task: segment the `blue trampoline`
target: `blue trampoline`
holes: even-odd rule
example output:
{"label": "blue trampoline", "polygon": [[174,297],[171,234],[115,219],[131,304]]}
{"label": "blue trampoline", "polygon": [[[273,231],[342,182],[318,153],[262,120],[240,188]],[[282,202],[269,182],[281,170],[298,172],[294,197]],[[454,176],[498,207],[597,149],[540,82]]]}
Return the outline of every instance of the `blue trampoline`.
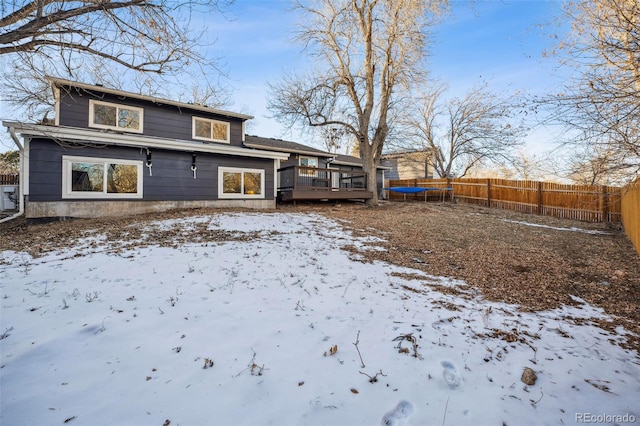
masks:
{"label": "blue trampoline", "polygon": [[446,192],[449,192],[451,196],[451,201],[453,201],[453,188],[451,187],[437,188],[439,187],[386,187],[382,189],[393,192],[402,193],[404,197],[404,200],[406,200],[406,194],[416,194],[424,191],[425,201],[426,203],[427,191],[442,191],[442,201],[444,201]]}

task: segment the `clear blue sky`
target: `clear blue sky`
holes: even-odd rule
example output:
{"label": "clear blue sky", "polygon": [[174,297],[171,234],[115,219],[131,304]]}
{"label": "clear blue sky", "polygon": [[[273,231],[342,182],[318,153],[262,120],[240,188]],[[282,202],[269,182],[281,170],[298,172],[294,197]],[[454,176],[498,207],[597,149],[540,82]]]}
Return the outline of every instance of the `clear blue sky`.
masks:
{"label": "clear blue sky", "polygon": [[[473,85],[486,80],[493,90],[503,93],[525,90],[537,92],[552,90],[558,81],[554,71],[556,59],[543,59],[543,51],[549,47],[548,29],[542,29],[559,15],[561,5],[560,1],[540,0],[491,0],[474,2],[452,1],[451,11],[434,30],[428,62],[432,75],[449,83],[450,95],[461,96]],[[213,48],[225,57],[234,90],[232,109],[239,109],[256,117],[247,132],[268,137],[276,137],[308,143],[298,132],[291,132],[268,117],[266,106],[268,83],[276,82],[285,71],[304,66],[306,60],[300,46],[291,43],[295,30],[295,16],[288,10],[290,3],[285,0],[239,0],[232,8],[231,20],[225,21],[221,18],[209,23],[209,40],[217,40]],[[540,138],[548,135],[534,136],[533,149]]]}
{"label": "clear blue sky", "polygon": [[[434,30],[428,62],[432,75],[449,83],[450,95],[461,96],[472,86],[485,80],[494,91],[509,93],[516,90],[543,91],[552,89],[558,80],[554,75],[555,60],[543,59],[542,53],[548,46],[548,31],[540,29],[558,16],[561,4],[559,0],[475,0],[471,6],[468,1],[452,1],[451,11]],[[228,109],[250,114],[255,117],[249,124],[248,133],[268,137],[276,137],[306,143],[314,143],[295,131],[289,131],[270,117],[266,107],[268,84],[276,82],[284,72],[304,67],[308,62],[300,46],[293,43],[296,19],[290,8],[290,0],[237,0],[225,17],[215,15],[200,18],[208,25],[207,41],[212,43],[208,54],[222,57],[229,75],[233,104]],[[550,136],[546,133],[529,137],[533,151],[541,148]],[[15,149],[10,139],[3,133],[0,151]],[[10,115],[8,109],[3,107],[2,119],[21,119]]]}

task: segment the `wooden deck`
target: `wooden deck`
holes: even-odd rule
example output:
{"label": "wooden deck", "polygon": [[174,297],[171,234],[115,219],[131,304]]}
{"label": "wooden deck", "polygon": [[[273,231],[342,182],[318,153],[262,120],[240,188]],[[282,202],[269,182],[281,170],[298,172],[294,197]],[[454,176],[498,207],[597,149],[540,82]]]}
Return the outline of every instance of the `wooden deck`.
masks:
{"label": "wooden deck", "polygon": [[359,199],[364,200],[373,198],[373,192],[367,189],[367,173],[360,171],[347,171],[335,169],[327,169],[299,166],[290,166],[278,170],[278,200],[283,201],[312,200],[336,200]]}

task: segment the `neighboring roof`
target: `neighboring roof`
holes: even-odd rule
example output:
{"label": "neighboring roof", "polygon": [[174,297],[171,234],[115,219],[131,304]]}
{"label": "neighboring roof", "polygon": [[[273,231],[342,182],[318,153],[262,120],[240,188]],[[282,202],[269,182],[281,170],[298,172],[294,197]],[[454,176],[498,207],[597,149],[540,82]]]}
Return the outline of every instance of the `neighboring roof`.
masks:
{"label": "neighboring roof", "polygon": [[[350,166],[357,166],[362,167],[363,163],[361,158],[353,156],[340,154],[335,154],[335,158],[332,163],[333,164],[345,165]],[[386,166],[382,165],[378,165],[377,169],[391,170],[391,167]]]}
{"label": "neighboring roof", "polygon": [[382,155],[381,158],[384,159],[395,158],[409,156],[413,154],[424,154],[431,155],[431,149],[425,149],[423,150],[414,150],[400,151],[387,153]]}
{"label": "neighboring roof", "polygon": [[179,151],[213,153],[247,157],[285,160],[289,158],[289,153],[272,150],[260,150],[213,143],[206,143],[183,140],[154,137],[135,134],[117,133],[108,131],[62,126],[52,126],[3,121],[2,125],[15,132],[19,133],[24,137],[43,137],[73,142],[93,142],[101,144],[145,148],[156,148]]}
{"label": "neighboring roof", "polygon": [[335,155],[328,152],[294,142],[278,139],[261,137],[253,135],[246,135],[244,143],[245,147],[268,150],[281,151],[299,154],[328,157],[334,157]]}
{"label": "neighboring roof", "polygon": [[47,79],[53,86],[69,86],[90,91],[95,91],[120,96],[152,102],[157,104],[161,104],[175,106],[179,108],[194,110],[245,120],[254,118],[253,116],[222,110],[212,108],[202,105],[181,102],[158,98],[115,89],[108,88],[101,86],[82,83],[54,77],[47,77]]}

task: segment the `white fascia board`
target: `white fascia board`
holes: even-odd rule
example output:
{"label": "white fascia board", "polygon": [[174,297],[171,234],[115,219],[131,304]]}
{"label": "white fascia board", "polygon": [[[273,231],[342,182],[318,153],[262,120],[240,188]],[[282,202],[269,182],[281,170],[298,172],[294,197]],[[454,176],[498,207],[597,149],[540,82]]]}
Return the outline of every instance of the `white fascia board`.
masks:
{"label": "white fascia board", "polygon": [[333,164],[338,165],[352,166],[357,167],[363,167],[363,164],[361,163],[350,162],[344,161],[335,160],[331,163]]}
{"label": "white fascia board", "polygon": [[59,127],[60,107],[60,92],[58,87],[57,86],[52,88],[53,92],[54,100],[54,124]]}
{"label": "white fascia board", "polygon": [[72,141],[91,142],[103,144],[134,147],[139,148],[156,148],[181,151],[210,153],[248,157],[281,160],[289,159],[289,153],[243,148],[212,143],[208,144],[203,143],[130,134],[116,133],[71,127],[59,126],[49,126],[5,121],[1,124],[6,127],[12,127],[18,133],[24,136],[35,136]]}
{"label": "white fascia board", "polygon": [[182,108],[205,112],[245,120],[253,119],[254,116],[217,109],[201,105],[169,100],[146,95],[138,94],[110,88],[82,83],[55,77],[47,76],[47,80],[52,84],[56,86],[69,86],[85,90],[104,93],[147,101],[159,104],[170,105]]}

